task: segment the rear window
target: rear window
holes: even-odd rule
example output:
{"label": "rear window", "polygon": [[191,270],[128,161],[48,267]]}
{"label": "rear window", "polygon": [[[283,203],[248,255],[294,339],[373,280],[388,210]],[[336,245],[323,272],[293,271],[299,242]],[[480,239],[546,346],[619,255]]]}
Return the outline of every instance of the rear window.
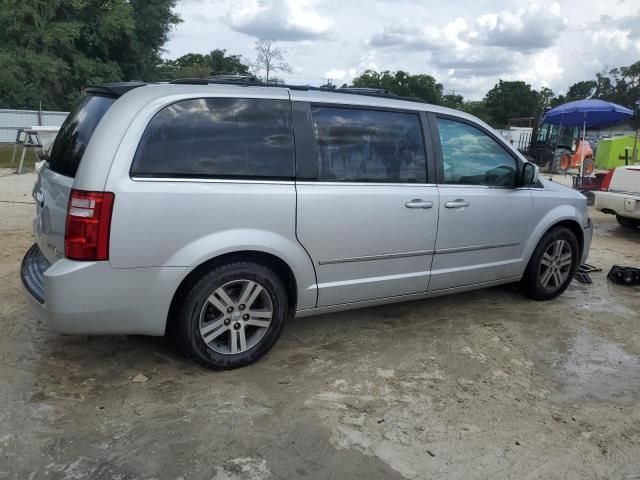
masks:
{"label": "rear window", "polygon": [[274,178],[290,178],[294,176],[294,146],[290,104],[287,100],[228,98],[204,98],[180,101],[166,107],[155,115],[144,132],[133,161],[131,173],[138,176]]}
{"label": "rear window", "polygon": [[116,98],[101,96],[87,96],[66,119],[60,129],[51,150],[48,161],[48,165],[51,170],[69,177],[75,177],[80,162],[93,133],[98,124],[108,109],[114,102]]}

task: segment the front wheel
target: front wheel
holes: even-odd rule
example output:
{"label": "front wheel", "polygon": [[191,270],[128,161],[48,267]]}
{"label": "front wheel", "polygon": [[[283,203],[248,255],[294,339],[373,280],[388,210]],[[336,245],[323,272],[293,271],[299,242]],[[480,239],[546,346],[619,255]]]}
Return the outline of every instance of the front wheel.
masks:
{"label": "front wheel", "polygon": [[229,369],[245,366],[255,361],[269,351],[281,334],[288,312],[288,302],[287,291],[279,277],[265,266],[250,262],[235,262],[220,266],[203,275],[185,295],[177,320],[177,340],[184,353],[207,367],[215,369]]}
{"label": "front wheel", "polygon": [[582,175],[585,176],[589,176],[594,172],[595,168],[595,164],[592,158],[588,157],[583,160],[583,170]]}
{"label": "front wheel", "polygon": [[564,292],[573,278],[579,263],[579,246],[575,235],[569,229],[562,227],[556,227],[545,234],[537,246],[526,269],[521,283],[523,291],[528,297],[537,300],[552,300]]}

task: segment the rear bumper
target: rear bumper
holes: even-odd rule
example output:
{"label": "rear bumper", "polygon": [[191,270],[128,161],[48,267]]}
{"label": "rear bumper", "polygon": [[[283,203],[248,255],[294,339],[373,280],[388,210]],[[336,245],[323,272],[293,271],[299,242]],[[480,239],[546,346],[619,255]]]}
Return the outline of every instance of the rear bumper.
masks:
{"label": "rear bumper", "polygon": [[73,335],[128,334],[163,335],[170,304],[177,287],[186,273],[186,269],[168,267],[113,269],[108,262],[80,262],[62,259],[50,265],[35,244],[29,250],[22,261],[21,278],[31,304],[56,333]]}
{"label": "rear bumper", "polygon": [[44,303],[44,273],[50,266],[50,264],[41,252],[36,243],[27,252],[23,259],[21,267],[21,279],[24,287],[33,300],[42,306]]}
{"label": "rear bumper", "polygon": [[632,193],[600,192],[595,192],[595,198],[594,205],[597,210],[607,213],[614,213],[621,216],[637,219],[640,219],[640,195]]}

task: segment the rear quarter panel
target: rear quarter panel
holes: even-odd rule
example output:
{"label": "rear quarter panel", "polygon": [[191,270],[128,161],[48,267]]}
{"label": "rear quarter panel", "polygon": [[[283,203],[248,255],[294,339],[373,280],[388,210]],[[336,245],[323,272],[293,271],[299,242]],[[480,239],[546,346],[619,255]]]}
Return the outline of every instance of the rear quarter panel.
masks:
{"label": "rear quarter panel", "polygon": [[[286,89],[228,89],[218,93],[214,87],[190,87],[184,90],[179,86],[171,86],[171,94],[158,98],[146,98],[150,93],[141,92],[133,100],[133,108],[117,101],[105,117],[113,124],[117,105],[123,117],[120,121],[126,128],[112,126],[122,136],[119,142],[112,141],[116,146],[104,189],[115,193],[110,242],[110,263],[113,268],[186,267],[186,273],[208,260],[227,253],[250,250],[273,254],[288,264],[296,278],[298,294],[298,308],[313,308],[316,303],[316,281],[313,266],[308,256],[296,239],[295,226],[296,194],[294,181],[266,181],[178,179],[136,179],[130,177],[131,163],[141,137],[148,123],[155,114],[166,105],[183,99],[228,96],[247,98],[289,98]],[[86,168],[86,176],[100,176],[101,166]]]}

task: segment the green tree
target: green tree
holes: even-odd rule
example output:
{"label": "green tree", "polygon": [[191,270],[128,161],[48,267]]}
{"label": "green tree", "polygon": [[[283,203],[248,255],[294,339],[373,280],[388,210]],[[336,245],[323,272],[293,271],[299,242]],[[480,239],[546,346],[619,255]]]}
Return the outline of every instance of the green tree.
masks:
{"label": "green tree", "polygon": [[596,82],[592,80],[582,81],[573,84],[569,88],[565,97],[567,102],[572,101],[578,100],[585,99],[591,96],[596,88]]}
{"label": "green tree", "polygon": [[336,83],[335,85],[331,79],[327,79],[327,80],[324,84],[320,85],[320,88],[328,89],[332,89],[332,90],[337,88]]}
{"label": "green tree", "polygon": [[188,53],[174,60],[164,60],[161,69],[164,79],[187,78],[204,78],[215,75],[224,74],[249,74],[249,64],[239,55],[227,55],[225,49],[216,49],[207,54]]}
{"label": "green tree", "polygon": [[366,70],[363,74],[353,79],[352,86],[366,88],[381,88],[389,91],[397,95],[416,98],[429,103],[436,104],[442,103],[442,98],[443,86],[435,80],[432,76],[425,74],[412,75],[406,72],[400,70],[395,72],[387,71],[379,72],[371,70]]}
{"label": "green tree", "polygon": [[493,120],[487,108],[486,103],[483,99],[479,101],[466,101],[462,104],[461,109],[466,112],[479,118],[489,124],[492,124]]}
{"label": "green tree", "polygon": [[0,81],[0,106],[12,108],[37,108],[41,102],[44,109],[70,109],[80,96],[82,88],[91,83],[136,79],[153,80],[168,33],[180,19],[171,11],[178,0],[0,0]]}
{"label": "green tree", "polygon": [[487,112],[491,121],[489,122],[495,127],[501,127],[506,125],[509,118],[535,116],[536,109],[540,100],[540,94],[531,88],[531,86],[523,81],[507,81],[499,80],[499,83],[494,86],[486,95],[484,100]]}
{"label": "green tree", "polygon": [[451,108],[459,110],[463,108],[464,104],[464,99],[462,95],[453,93],[449,94],[443,95],[442,100],[442,105]]}

